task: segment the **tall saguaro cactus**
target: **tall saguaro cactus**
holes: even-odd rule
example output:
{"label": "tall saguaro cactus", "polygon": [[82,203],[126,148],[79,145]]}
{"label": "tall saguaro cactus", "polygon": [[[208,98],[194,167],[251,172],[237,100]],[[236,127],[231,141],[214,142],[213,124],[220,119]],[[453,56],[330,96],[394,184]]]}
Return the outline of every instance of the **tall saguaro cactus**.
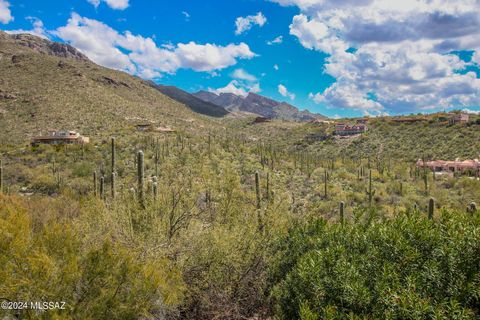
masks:
{"label": "tall saguaro cactus", "polygon": [[435,202],[434,198],[430,198],[429,200],[428,209],[428,217],[429,219],[433,219],[434,212]]}
{"label": "tall saguaro cactus", "polygon": [[325,168],[324,175],[324,197],[327,198],[328,196],[328,173],[326,169]]}
{"label": "tall saguaro cactus", "polygon": [[111,139],[111,171],[112,173],[116,172],[116,154],[115,139],[113,136]]}
{"label": "tall saguaro cactus", "polygon": [[260,209],[261,207],[261,199],[260,186],[260,182],[259,173],[257,170],[255,173],[255,180],[256,198],[256,205],[257,209]]}
{"label": "tall saguaro cactus", "polygon": [[116,193],[116,176],[117,176],[116,172],[112,172],[111,179],[111,195],[112,199],[115,199]]}
{"label": "tall saguaro cactus", "polygon": [[115,139],[113,136],[111,139],[111,195],[112,199],[115,199],[116,193],[116,176],[117,178],[116,169],[116,152]]}
{"label": "tall saguaro cactus", "polygon": [[366,189],[366,193],[368,196],[369,202],[369,206],[372,206],[372,201],[376,191],[374,189],[373,191],[372,182],[372,171],[370,168],[369,173],[369,183],[367,191]]}
{"label": "tall saguaro cactus", "polygon": [[4,162],[0,161],[0,194],[4,193],[3,192],[3,163]]}
{"label": "tall saguaro cactus", "polygon": [[152,193],[154,202],[156,201],[158,193],[158,182],[157,176],[153,176],[152,179]]}
{"label": "tall saguaro cactus", "polygon": [[95,170],[93,173],[93,193],[96,198],[97,195],[97,173]]}
{"label": "tall saguaro cactus", "polygon": [[427,168],[426,163],[425,156],[422,157],[423,171],[423,179],[425,191],[425,194],[428,195],[428,181]]}
{"label": "tall saguaro cactus", "polygon": [[105,188],[104,183],[104,179],[103,175],[100,179],[100,197],[103,201],[105,198]]}
{"label": "tall saguaro cactus", "polygon": [[144,182],[144,155],[143,151],[138,151],[137,156],[137,173],[138,191],[139,203],[142,208],[146,207],[145,206]]}
{"label": "tall saguaro cactus", "polygon": [[270,181],[269,174],[267,171],[266,184],[266,198],[269,203],[271,197],[270,192]]}
{"label": "tall saguaro cactus", "polygon": [[340,213],[340,221],[343,225],[344,221],[344,211],[345,203],[346,202],[342,201],[341,200],[339,209]]}

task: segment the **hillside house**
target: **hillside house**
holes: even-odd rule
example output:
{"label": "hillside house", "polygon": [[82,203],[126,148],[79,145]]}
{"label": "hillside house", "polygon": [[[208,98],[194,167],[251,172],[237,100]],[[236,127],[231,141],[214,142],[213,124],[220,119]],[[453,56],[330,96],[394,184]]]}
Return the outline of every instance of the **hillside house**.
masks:
{"label": "hillside house", "polygon": [[335,125],[335,135],[342,136],[347,136],[361,134],[367,131],[367,128],[365,124],[347,125],[349,124],[340,123]]}
{"label": "hillside house", "polygon": [[455,161],[435,160],[429,161],[425,161],[425,165],[421,159],[419,159],[416,164],[417,167],[422,168],[426,167],[431,171],[435,172],[444,173],[457,173],[473,175],[478,176],[480,175],[480,161],[477,159],[460,161],[462,160],[456,159]]}
{"label": "hillside house", "polygon": [[89,138],[82,136],[78,133],[74,131],[64,131],[50,130],[48,135],[38,136],[33,138],[31,142],[32,146],[36,146],[40,144],[51,144],[55,145],[66,144],[89,144]]}
{"label": "hillside house", "polygon": [[455,114],[451,115],[450,120],[449,118],[449,123],[452,124],[463,123],[467,123],[469,120],[469,114],[465,113],[458,113],[460,114]]}

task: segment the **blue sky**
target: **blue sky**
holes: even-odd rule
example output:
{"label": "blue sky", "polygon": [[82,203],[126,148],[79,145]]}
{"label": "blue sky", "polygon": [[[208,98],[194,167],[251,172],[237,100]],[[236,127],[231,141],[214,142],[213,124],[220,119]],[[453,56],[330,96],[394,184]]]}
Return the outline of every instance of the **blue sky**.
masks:
{"label": "blue sky", "polygon": [[97,63],[151,79],[159,83],[175,85],[189,91],[205,90],[246,94],[251,91],[332,117],[426,112],[453,108],[480,111],[480,81],[479,77],[480,49],[480,4],[470,0],[458,1],[453,4],[438,0],[430,1],[405,0],[401,6],[385,0],[341,1],[315,0],[156,1],[134,0],[86,0],[64,1],[0,0],[0,29],[12,32],[30,32],[53,40],[67,42],[78,48]]}

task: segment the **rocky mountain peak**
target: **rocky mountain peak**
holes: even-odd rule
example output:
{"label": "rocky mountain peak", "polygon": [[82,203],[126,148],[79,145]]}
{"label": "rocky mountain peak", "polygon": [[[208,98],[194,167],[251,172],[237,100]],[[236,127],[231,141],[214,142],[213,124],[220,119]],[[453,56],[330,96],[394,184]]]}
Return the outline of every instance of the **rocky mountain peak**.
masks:
{"label": "rocky mountain peak", "polygon": [[13,41],[17,44],[31,49],[40,53],[65,58],[75,59],[78,60],[89,61],[88,57],[75,48],[67,44],[55,42],[32,35],[28,34],[10,34],[0,31],[0,38],[4,40],[9,40]]}

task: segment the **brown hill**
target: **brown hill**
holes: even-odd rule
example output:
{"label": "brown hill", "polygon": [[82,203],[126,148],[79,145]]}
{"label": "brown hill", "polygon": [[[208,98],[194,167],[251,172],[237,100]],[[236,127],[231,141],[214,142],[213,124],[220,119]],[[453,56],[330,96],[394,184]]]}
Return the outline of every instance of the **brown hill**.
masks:
{"label": "brown hill", "polygon": [[56,43],[30,35],[10,35],[0,31],[0,129],[0,143],[8,144],[27,141],[33,136],[50,129],[62,129],[77,130],[86,135],[101,135],[125,129],[131,130],[136,123],[145,122],[181,129],[190,130],[192,120],[198,123],[197,127],[211,124],[212,118],[200,115],[184,105],[166,96],[153,87],[149,82],[122,72],[105,68],[95,64],[74,48],[68,45]]}

